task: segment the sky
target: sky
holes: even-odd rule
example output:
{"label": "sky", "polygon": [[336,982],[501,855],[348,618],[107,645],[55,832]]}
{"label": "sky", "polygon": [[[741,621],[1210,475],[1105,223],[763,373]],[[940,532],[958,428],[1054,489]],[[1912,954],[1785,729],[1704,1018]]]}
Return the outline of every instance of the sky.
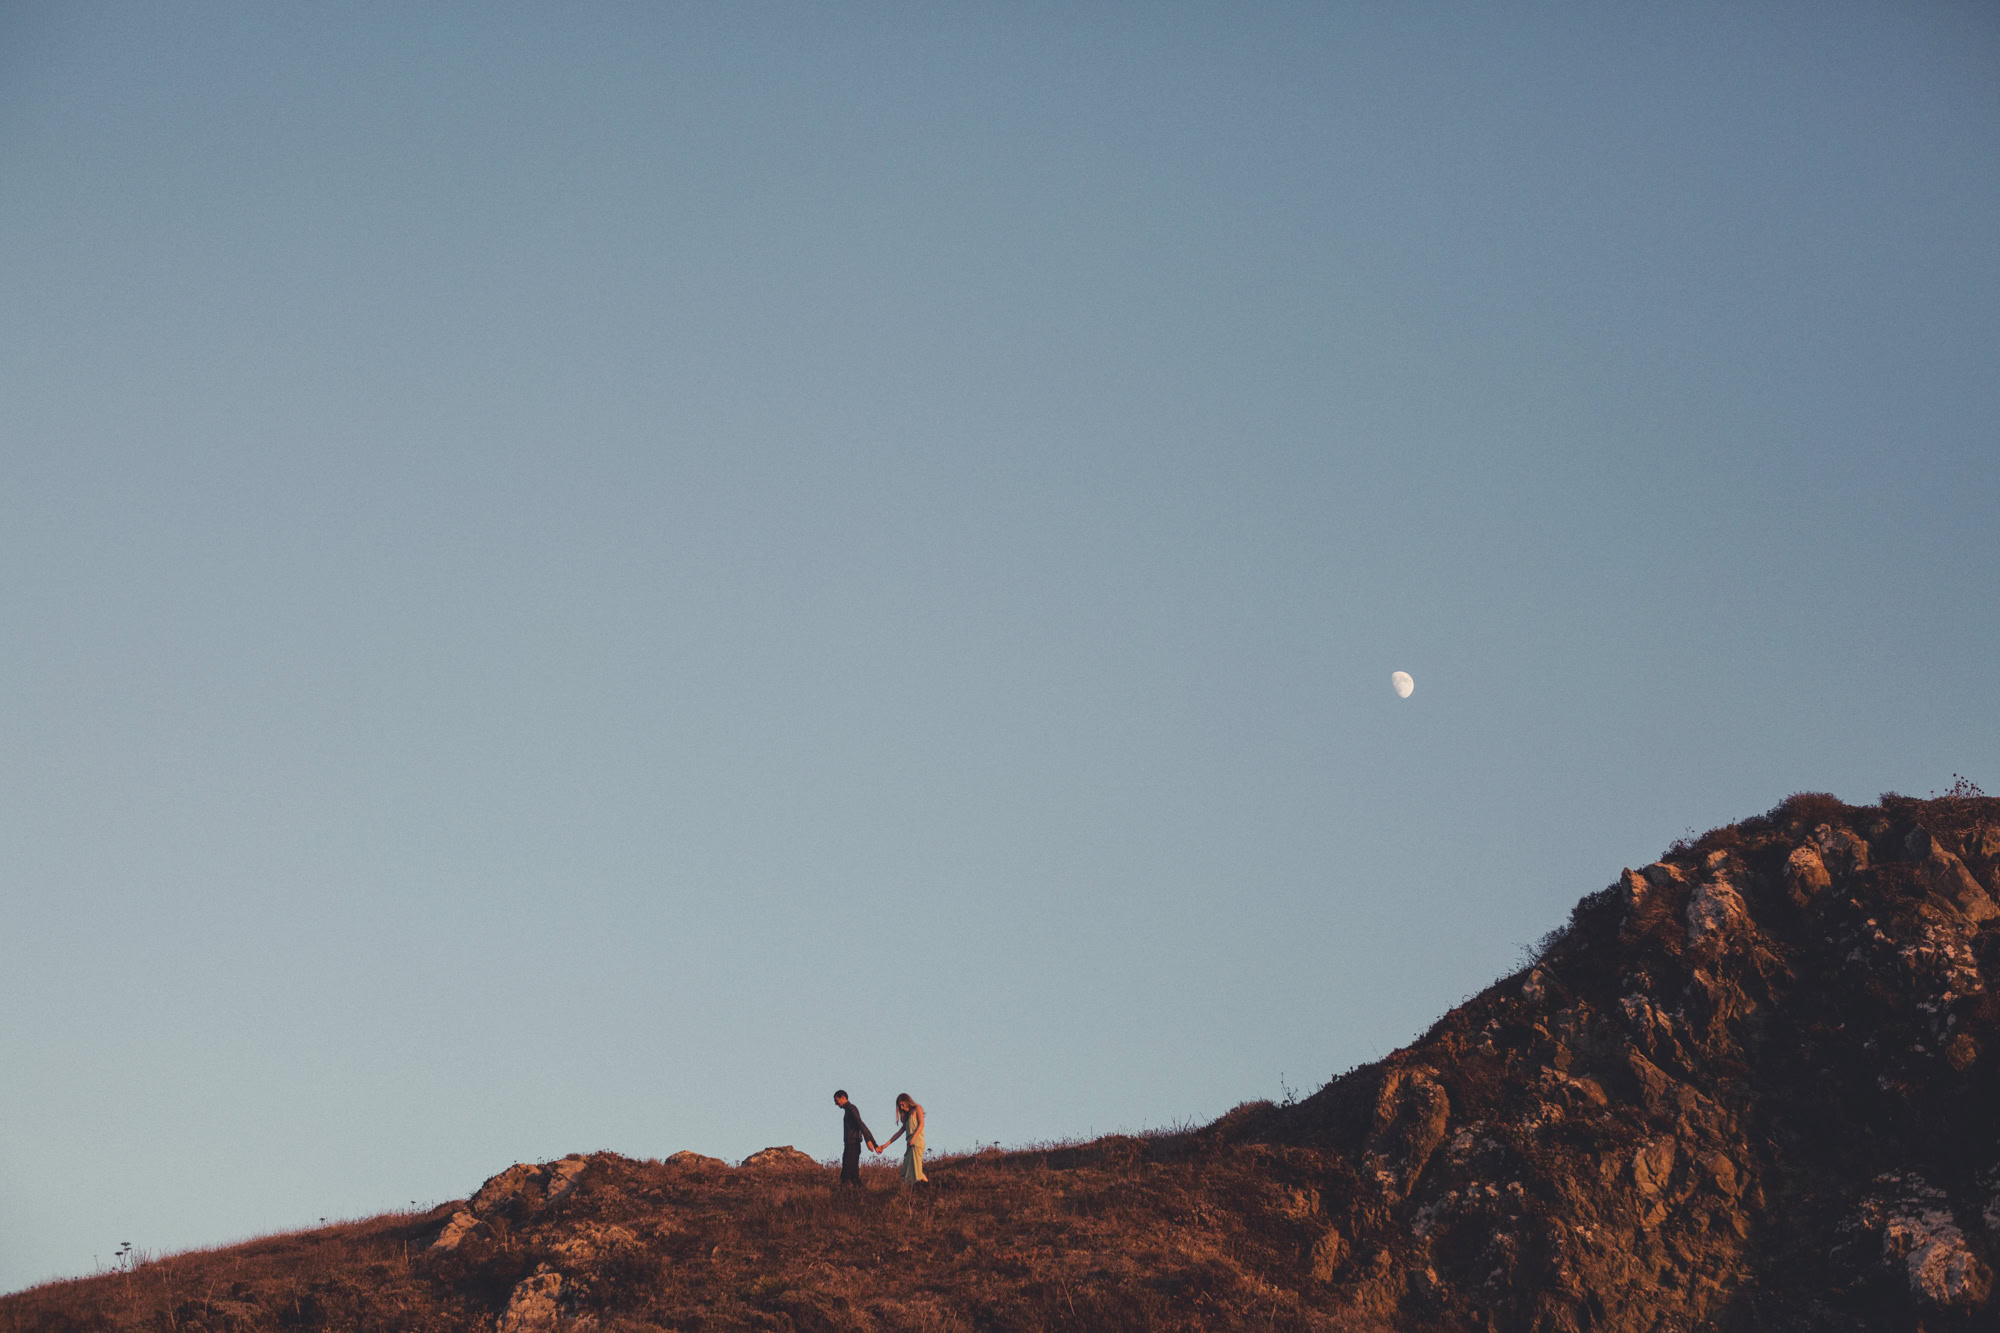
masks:
{"label": "sky", "polygon": [[464,1196],[507,1165],[580,1151],[835,1154],[840,1086],[884,1134],[898,1091],[926,1104],[934,1152],[1191,1124],[1381,1057],[1520,962],[1577,900],[1689,833],[1764,811],[1795,790],[1929,795],[1962,774],[2000,791],[2000,11],[1988,4],[464,5],[0,6],[0,1291],[107,1265],[121,1241],[158,1253]]}

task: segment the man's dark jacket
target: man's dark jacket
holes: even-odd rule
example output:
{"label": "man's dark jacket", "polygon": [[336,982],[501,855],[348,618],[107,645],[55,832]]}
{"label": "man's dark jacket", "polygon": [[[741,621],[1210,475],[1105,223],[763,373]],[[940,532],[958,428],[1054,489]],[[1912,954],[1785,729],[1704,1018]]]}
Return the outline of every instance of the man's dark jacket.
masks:
{"label": "man's dark jacket", "polygon": [[849,1099],[844,1108],[844,1124],[843,1129],[844,1143],[851,1145],[866,1142],[874,1142],[875,1138],[864,1123],[854,1102]]}

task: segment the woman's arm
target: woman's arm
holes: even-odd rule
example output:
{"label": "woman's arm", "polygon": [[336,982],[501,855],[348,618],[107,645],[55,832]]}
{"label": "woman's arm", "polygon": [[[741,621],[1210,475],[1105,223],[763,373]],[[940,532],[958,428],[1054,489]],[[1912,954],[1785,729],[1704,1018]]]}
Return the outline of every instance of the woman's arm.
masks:
{"label": "woman's arm", "polygon": [[882,1142],[876,1150],[879,1151],[886,1151],[893,1143],[898,1138],[902,1137],[909,1126],[904,1125],[888,1138]]}
{"label": "woman's arm", "polygon": [[910,1131],[912,1138],[924,1132],[925,1116],[924,1108],[919,1104],[914,1106],[910,1124]]}

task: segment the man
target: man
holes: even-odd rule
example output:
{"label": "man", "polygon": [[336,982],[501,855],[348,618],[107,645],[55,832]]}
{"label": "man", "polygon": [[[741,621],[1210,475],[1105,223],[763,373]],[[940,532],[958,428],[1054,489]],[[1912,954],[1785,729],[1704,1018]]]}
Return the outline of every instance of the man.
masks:
{"label": "man", "polygon": [[842,1165],[840,1183],[859,1186],[861,1182],[859,1171],[861,1145],[865,1142],[870,1149],[878,1151],[876,1140],[863,1121],[857,1107],[851,1103],[845,1090],[837,1090],[833,1096],[834,1103],[844,1110]]}

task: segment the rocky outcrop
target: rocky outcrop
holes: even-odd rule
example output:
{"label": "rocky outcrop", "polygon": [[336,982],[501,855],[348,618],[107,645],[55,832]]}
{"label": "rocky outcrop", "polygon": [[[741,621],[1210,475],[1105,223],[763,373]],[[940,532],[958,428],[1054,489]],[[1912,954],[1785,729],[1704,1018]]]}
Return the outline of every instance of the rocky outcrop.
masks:
{"label": "rocky outcrop", "polygon": [[589,1159],[581,1155],[572,1155],[558,1161],[541,1164],[517,1164],[486,1181],[470,1201],[469,1211],[480,1219],[503,1218],[516,1223],[532,1218],[558,1203],[575,1189],[589,1165]]}
{"label": "rocky outcrop", "polygon": [[2000,801],[1975,798],[1851,808],[1828,796],[1798,796],[1758,819],[1715,831],[1585,899],[1533,965],[1445,1016],[1422,1040],[1296,1104],[1217,1127],[1223,1138],[1299,1143],[1351,1164],[1351,1174],[1321,1185],[1331,1229],[1306,1264],[1352,1314],[1414,1329],[1614,1330],[2000,1327],[1992,1286],[2000,1226],[2000,1078],[1992,978],[2000,957]]}
{"label": "rocky outcrop", "polygon": [[1920,826],[1912,830],[1906,841],[1906,849],[1919,869],[1921,880],[1932,892],[1955,907],[1973,922],[1984,922],[2000,916],[2000,909],[1959,858],[1941,846],[1931,833]]}
{"label": "rocky outcrop", "polygon": [[741,1163],[743,1167],[753,1169],[773,1169],[796,1170],[803,1169],[824,1170],[820,1163],[806,1153],[792,1145],[768,1147],[752,1154]]}
{"label": "rocky outcrop", "polygon": [[442,1252],[454,1251],[467,1240],[491,1232],[472,1211],[461,1209],[453,1213],[443,1230],[430,1247]]}

